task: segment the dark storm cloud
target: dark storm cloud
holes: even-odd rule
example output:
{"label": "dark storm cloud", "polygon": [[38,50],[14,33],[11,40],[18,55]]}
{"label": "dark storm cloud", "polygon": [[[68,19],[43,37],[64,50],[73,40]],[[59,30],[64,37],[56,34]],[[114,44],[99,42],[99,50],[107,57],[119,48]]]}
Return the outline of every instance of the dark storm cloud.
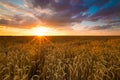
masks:
{"label": "dark storm cloud", "polygon": [[109,21],[109,23],[114,23],[112,24],[119,23],[120,23],[120,20],[113,20]]}
{"label": "dark storm cloud", "polygon": [[4,25],[8,24],[9,21],[4,19],[0,19],[0,25]]}
{"label": "dark storm cloud", "polygon": [[[74,23],[80,23],[83,21],[91,21],[95,22],[99,20],[105,21],[106,23],[105,29],[106,28],[107,30],[107,25],[110,26],[112,26],[108,24],[111,23],[111,22],[115,24],[115,23],[119,24],[119,20],[113,19],[116,17],[120,18],[120,0],[21,0],[25,4],[18,4],[20,3],[15,4],[14,2],[7,0],[1,0],[0,5],[4,7],[10,9],[7,11],[11,11],[12,18],[9,19],[9,20],[5,18],[1,19],[0,24],[1,25],[5,24],[13,26],[24,26],[30,24],[36,24],[36,22],[41,21],[43,25],[44,24],[54,26],[70,26]],[[21,14],[23,15],[25,16],[21,16]],[[102,29],[104,29],[103,26]]]}
{"label": "dark storm cloud", "polygon": [[113,23],[109,24],[100,26],[95,26],[89,29],[94,30],[107,30],[105,29],[109,30],[107,29],[111,30],[115,28],[113,27],[118,28],[120,28],[120,23]]}
{"label": "dark storm cloud", "polygon": [[31,2],[34,8],[35,7],[39,7],[39,6],[43,8],[47,8],[49,4],[51,1],[49,0],[31,0]]}
{"label": "dark storm cloud", "polygon": [[69,14],[67,15],[68,14],[64,15],[60,14],[59,16],[58,14],[50,15],[50,16],[46,14],[41,14],[43,15],[38,16],[40,15],[36,15],[36,17],[38,17],[43,23],[48,25],[51,26],[61,26],[65,27],[66,26],[70,26],[71,24],[72,23],[77,21],[81,22],[80,21],[79,19],[70,19],[70,15]]}
{"label": "dark storm cloud", "polygon": [[[48,21],[49,23],[67,25],[65,24],[70,24],[74,22],[81,22],[83,20],[88,20],[95,21],[100,19],[107,20],[107,18],[111,18],[110,19],[114,17],[115,16],[119,16],[120,10],[120,0],[98,0],[100,1],[96,0],[28,0],[30,1],[26,0],[27,3],[28,1],[28,6],[33,7],[31,8],[36,8],[49,9],[56,13],[55,14],[51,16],[47,15],[47,17],[40,17],[40,18],[44,23],[46,20],[46,24]],[[37,15],[38,17],[40,16],[38,15]]]}
{"label": "dark storm cloud", "polygon": [[101,30],[112,29],[112,25],[105,25],[103,26],[95,26],[90,29],[94,30]]}
{"label": "dark storm cloud", "polygon": [[30,28],[37,25],[37,23],[34,23],[37,21],[32,18],[25,16],[16,15],[10,19],[0,19],[0,25],[3,26],[15,27],[22,28]]}
{"label": "dark storm cloud", "polygon": [[0,25],[3,26],[11,26],[15,27],[19,26],[19,23],[15,22],[14,20],[12,21],[13,20],[4,19],[0,19]]}

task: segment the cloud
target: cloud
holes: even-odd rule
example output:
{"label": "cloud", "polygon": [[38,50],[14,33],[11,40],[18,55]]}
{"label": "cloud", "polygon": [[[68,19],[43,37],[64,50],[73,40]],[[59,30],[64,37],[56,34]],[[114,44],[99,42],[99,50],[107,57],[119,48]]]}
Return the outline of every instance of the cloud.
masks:
{"label": "cloud", "polygon": [[[32,8],[45,9],[52,10],[50,11],[55,12],[55,14],[51,16],[45,15],[47,17],[40,17],[40,18],[43,22],[45,21],[50,22],[55,24],[57,23],[61,24],[65,24],[66,25],[65,23],[70,24],[74,22],[80,22],[84,20],[99,20],[100,18],[104,18],[105,16],[110,17],[110,18],[114,16],[120,12],[120,10],[118,10],[120,6],[120,1],[118,0],[98,0],[100,1],[96,0],[43,0],[45,1],[41,0],[24,0],[27,2],[28,6]],[[113,12],[114,14],[111,13]]]}
{"label": "cloud", "polygon": [[[13,27],[20,28],[32,28],[34,26],[38,25],[37,21],[31,17],[27,16],[20,15],[22,16],[18,15],[16,15],[10,19],[0,19],[0,25],[3,26]],[[12,18],[13,18],[13,19],[12,20]]]}
{"label": "cloud", "polygon": [[112,26],[110,25],[106,25],[102,26],[95,26],[90,29],[94,30],[101,30],[112,29]]}
{"label": "cloud", "polygon": [[[98,25],[94,27],[94,24],[93,27],[95,28],[91,28],[97,30],[102,29],[100,30],[107,29],[111,28],[107,26],[114,26],[112,25],[108,25],[112,23],[116,24],[120,24],[120,20],[116,20],[112,18],[116,17],[120,18],[120,0],[83,0],[21,0],[25,4],[21,5],[18,5],[9,0],[1,0],[0,5],[5,8],[6,8],[6,11],[11,12],[11,13],[7,15],[11,15],[10,17],[6,18],[7,17],[2,17],[0,23],[1,21],[0,25],[3,25],[4,22],[4,25],[15,26],[15,27],[20,26],[18,27],[23,26],[22,28],[26,28],[25,25],[30,27],[34,25],[34,26],[38,24],[43,25],[47,25],[57,27],[63,27],[74,26],[73,23],[82,24],[83,21],[88,21],[95,22],[101,20],[102,20],[103,23],[107,23],[104,26]],[[3,16],[7,14],[2,14]],[[80,27],[82,26],[77,26]]]}
{"label": "cloud", "polygon": [[13,13],[14,15],[17,14],[21,13],[22,14],[23,12],[24,15],[28,15],[32,17],[34,17],[34,16],[31,11],[28,10],[24,8],[23,7],[13,3],[13,2],[6,0],[2,0],[0,3],[1,6],[3,6],[3,8],[7,9],[7,11],[11,12],[11,16]]}
{"label": "cloud", "polygon": [[0,10],[1,10],[5,12],[0,12],[0,17],[1,15],[0,20],[0,26],[2,26],[15,27],[20,28],[30,28],[37,25],[39,20],[37,17],[35,17],[34,13],[30,10],[26,8],[22,5],[18,5],[8,0],[1,0],[0,5]]}
{"label": "cloud", "polygon": [[0,19],[0,25],[4,25],[8,24],[9,21],[4,19]]}
{"label": "cloud", "polygon": [[108,24],[100,26],[96,26],[89,28],[92,30],[111,30],[116,29],[120,29],[120,24],[110,23],[112,24]]}

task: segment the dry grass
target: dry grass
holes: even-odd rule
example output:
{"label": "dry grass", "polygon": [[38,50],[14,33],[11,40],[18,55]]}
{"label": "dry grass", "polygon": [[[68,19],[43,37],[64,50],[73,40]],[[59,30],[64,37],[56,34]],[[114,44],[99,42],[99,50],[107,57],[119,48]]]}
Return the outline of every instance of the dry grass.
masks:
{"label": "dry grass", "polygon": [[10,40],[6,40],[6,42],[2,41],[0,41],[0,80],[120,80],[120,39],[110,39],[108,40],[77,40],[58,43],[52,43],[48,41],[46,43],[45,40],[44,40],[40,43],[39,40],[35,40],[30,42],[24,43],[20,42],[12,42],[6,43]]}

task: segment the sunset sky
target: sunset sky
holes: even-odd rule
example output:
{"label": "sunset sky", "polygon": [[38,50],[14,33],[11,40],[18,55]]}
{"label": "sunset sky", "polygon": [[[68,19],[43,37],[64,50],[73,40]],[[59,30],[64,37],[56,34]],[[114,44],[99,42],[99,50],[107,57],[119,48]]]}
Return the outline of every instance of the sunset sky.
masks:
{"label": "sunset sky", "polygon": [[5,35],[10,35],[14,36],[19,35],[40,35],[38,34],[45,35],[120,35],[120,0],[0,0],[0,35],[4,36]]}

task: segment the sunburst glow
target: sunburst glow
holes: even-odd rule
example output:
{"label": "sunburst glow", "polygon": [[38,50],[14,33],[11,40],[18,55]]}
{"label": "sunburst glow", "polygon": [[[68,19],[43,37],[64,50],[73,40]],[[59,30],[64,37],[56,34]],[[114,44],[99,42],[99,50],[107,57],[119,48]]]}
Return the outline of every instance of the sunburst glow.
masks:
{"label": "sunburst glow", "polygon": [[35,27],[37,28],[33,28],[33,34],[37,36],[42,36],[47,35],[47,34],[50,30],[50,28],[44,27]]}

